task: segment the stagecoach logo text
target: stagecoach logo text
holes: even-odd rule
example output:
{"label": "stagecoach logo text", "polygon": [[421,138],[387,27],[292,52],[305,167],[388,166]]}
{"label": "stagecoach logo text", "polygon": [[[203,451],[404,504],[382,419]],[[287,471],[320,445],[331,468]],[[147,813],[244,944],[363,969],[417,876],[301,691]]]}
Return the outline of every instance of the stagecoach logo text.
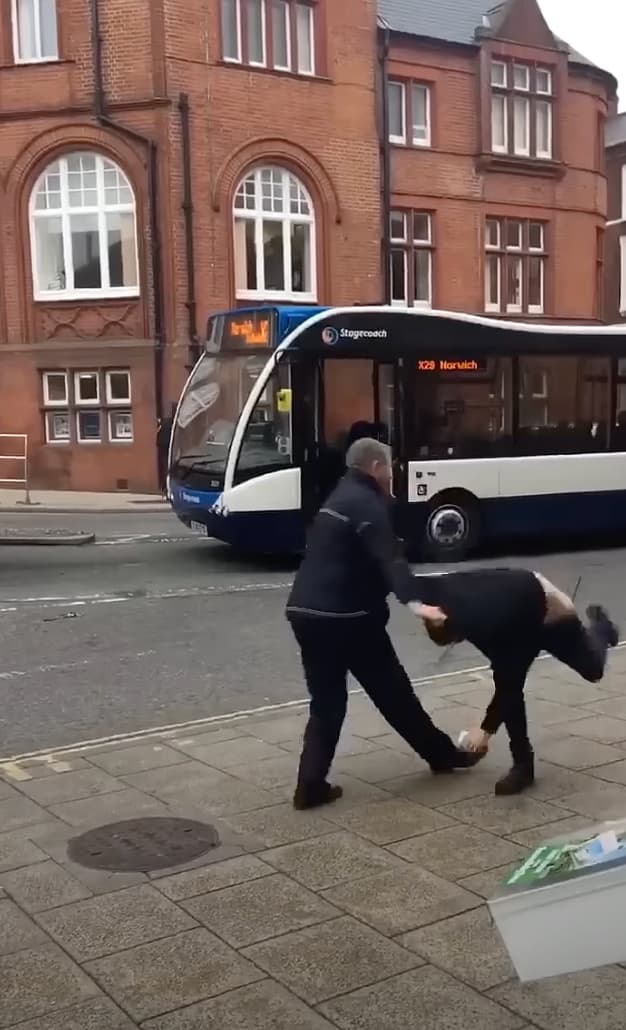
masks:
{"label": "stagecoach logo text", "polygon": [[371,330],[363,329],[349,329],[343,328],[339,330],[333,327],[325,327],[322,331],[322,341],[329,346],[336,344],[340,339],[356,341],[367,339],[386,339],[388,334],[386,329]]}

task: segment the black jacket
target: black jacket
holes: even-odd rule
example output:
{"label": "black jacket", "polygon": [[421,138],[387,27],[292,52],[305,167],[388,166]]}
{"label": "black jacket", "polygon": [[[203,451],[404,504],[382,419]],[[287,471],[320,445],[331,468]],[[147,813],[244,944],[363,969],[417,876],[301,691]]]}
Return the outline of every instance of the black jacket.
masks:
{"label": "black jacket", "polygon": [[392,591],[402,603],[420,599],[418,581],[413,577],[394,534],[391,521],[389,502],[372,478],[351,469],[339,483],[317,515],[312,526],[304,559],[299,569],[287,603],[287,617],[307,617],[357,618],[371,616],[387,621],[389,613],[385,598]]}

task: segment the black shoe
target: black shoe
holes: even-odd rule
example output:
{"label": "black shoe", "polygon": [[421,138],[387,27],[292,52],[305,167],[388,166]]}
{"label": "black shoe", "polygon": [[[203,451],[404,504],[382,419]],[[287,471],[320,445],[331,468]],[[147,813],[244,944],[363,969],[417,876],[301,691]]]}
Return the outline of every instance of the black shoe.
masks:
{"label": "black shoe", "polygon": [[495,794],[499,796],[509,796],[519,794],[531,786],[534,782],[534,760],[532,756],[521,762],[516,762],[507,774],[496,782],[495,789]]}
{"label": "black shoe", "polygon": [[297,810],[303,811],[331,803],[342,797],[343,793],[343,789],[337,785],[331,785],[325,782],[319,786],[298,786],[294,794],[293,801],[293,807]]}
{"label": "black shoe", "polygon": [[485,756],[486,752],[477,752],[459,748],[456,749],[452,764],[448,764],[441,766],[431,764],[431,771],[435,774],[448,774],[453,772],[458,769],[467,769],[472,768],[478,764]]}
{"label": "black shoe", "polygon": [[619,641],[619,630],[608,614],[607,610],[602,605],[591,605],[586,609],[586,613],[590,621],[596,624],[605,635],[609,647],[616,647]]}

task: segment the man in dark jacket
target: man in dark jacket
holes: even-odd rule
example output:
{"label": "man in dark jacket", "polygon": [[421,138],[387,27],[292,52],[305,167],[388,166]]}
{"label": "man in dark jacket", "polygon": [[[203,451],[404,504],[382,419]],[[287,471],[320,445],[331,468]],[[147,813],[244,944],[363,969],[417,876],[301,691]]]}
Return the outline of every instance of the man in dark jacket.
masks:
{"label": "man in dark jacket", "polygon": [[[386,598],[391,591],[404,605],[417,601],[420,596],[419,581],[413,577],[394,537],[390,516],[391,464],[389,447],[375,440],[364,438],[352,444],[346,457],[347,472],[314,520],[305,557],[298,572],[287,604],[287,615],[299,645],[311,702],[294,799],[295,808],[311,808],[341,797],[341,788],[332,786],[326,781],[347,710],[347,672],[352,673],[392,727],[428,762],[434,772],[446,772],[476,764],[481,754],[458,750],[451,739],[434,725],[415,695],[408,676],[399,661],[386,629],[389,613]],[[414,603],[413,611],[437,622],[438,613]]]}
{"label": "man in dark jacket", "polygon": [[513,760],[512,769],[496,783],[496,794],[509,795],[521,792],[534,782],[534,754],[529,740],[524,695],[525,680],[531,665],[543,649],[591,682],[602,680],[608,649],[618,643],[618,631],[601,605],[592,605],[587,610],[589,625],[585,626],[576,611],[573,601],[540,574],[522,569],[478,569],[423,578],[420,584],[420,595],[427,605],[424,622],[431,639],[442,647],[464,639],[473,644],[490,660],[495,690],[481,726],[470,731],[463,743],[478,754],[486,754],[490,739],[504,722],[508,733]]}

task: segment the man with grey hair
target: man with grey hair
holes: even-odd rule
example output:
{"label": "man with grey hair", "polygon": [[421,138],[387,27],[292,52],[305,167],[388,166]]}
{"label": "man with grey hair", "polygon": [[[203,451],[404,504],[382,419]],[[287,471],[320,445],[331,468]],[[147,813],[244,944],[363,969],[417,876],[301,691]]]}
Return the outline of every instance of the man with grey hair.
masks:
{"label": "man with grey hair", "polygon": [[386,720],[437,773],[475,765],[481,755],[457,748],[449,736],[436,727],[417,699],[408,676],[396,654],[386,628],[389,617],[387,596],[393,592],[401,603],[410,604],[415,613],[435,621],[446,617],[437,609],[419,605],[420,584],[410,570],[394,536],[389,507],[392,473],[390,447],[372,438],[360,438],[349,448],[346,459],[347,472],[318,513],[310,532],[306,554],[298,572],[288,600],[287,615],[300,648],[307,686],[311,697],[309,719],[305,732],[294,803],[297,809],[312,808],[338,799],[342,788],[330,785],[326,780],[335,752],[347,708],[347,674],[352,672]]}

